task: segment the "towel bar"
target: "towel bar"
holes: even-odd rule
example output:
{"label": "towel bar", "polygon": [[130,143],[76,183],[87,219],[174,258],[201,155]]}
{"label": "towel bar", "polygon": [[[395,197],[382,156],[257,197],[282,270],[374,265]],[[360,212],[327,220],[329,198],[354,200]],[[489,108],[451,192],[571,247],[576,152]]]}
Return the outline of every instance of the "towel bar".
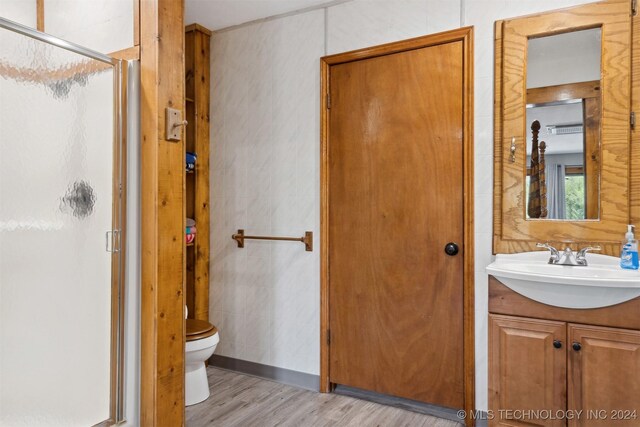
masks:
{"label": "towel bar", "polygon": [[313,251],[313,233],[310,231],[306,231],[304,236],[299,238],[293,237],[284,237],[262,236],[251,236],[245,235],[243,229],[239,229],[236,234],[232,234],[232,239],[236,241],[238,245],[238,248],[244,248],[244,243],[245,239],[262,240],[289,241],[296,241],[304,243],[306,251]]}

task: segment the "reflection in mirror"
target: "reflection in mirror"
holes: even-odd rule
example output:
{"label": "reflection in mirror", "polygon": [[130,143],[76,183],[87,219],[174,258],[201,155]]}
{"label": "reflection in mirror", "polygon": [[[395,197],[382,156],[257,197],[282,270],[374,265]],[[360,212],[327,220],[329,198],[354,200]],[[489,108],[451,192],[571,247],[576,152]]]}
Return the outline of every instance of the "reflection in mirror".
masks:
{"label": "reflection in mirror", "polygon": [[550,219],[573,220],[598,219],[599,215],[601,97],[600,92],[601,57],[601,28],[595,28],[548,36],[528,40],[527,75],[526,153],[527,177],[525,181],[526,209],[526,219]]}

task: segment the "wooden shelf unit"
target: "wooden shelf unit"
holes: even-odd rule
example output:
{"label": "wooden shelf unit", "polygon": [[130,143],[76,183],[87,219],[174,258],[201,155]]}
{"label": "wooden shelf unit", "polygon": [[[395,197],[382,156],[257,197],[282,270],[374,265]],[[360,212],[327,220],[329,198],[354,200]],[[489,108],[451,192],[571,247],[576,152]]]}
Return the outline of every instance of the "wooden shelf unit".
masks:
{"label": "wooden shelf unit", "polygon": [[209,231],[210,227],[209,178],[209,156],[210,72],[210,43],[211,31],[198,24],[191,24],[185,28],[185,118],[188,123],[185,134],[185,151],[197,154],[195,171],[185,173],[185,211],[186,217],[195,219],[197,233],[194,242],[186,245],[186,296],[189,318],[208,320],[209,306],[209,258],[210,248]]}

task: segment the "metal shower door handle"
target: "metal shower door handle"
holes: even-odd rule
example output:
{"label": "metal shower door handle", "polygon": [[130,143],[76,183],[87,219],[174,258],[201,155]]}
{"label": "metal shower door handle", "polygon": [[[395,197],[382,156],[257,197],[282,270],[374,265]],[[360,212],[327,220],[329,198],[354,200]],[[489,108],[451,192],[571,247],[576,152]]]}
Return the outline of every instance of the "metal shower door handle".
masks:
{"label": "metal shower door handle", "polygon": [[110,230],[105,232],[105,251],[112,253],[116,253],[120,252],[120,230],[116,229],[114,230]]}

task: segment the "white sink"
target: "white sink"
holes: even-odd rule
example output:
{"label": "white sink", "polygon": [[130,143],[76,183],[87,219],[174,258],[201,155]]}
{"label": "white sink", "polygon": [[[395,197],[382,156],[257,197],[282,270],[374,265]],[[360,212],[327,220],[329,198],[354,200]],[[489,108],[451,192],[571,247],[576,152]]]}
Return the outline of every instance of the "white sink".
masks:
{"label": "white sink", "polygon": [[515,254],[497,254],[494,262],[486,268],[487,273],[494,276],[502,283],[517,293],[539,302],[554,306],[579,309],[605,307],[621,303],[640,296],[640,272],[635,270],[624,270],[619,267],[619,258],[591,253],[586,255],[588,266],[561,266],[548,264],[549,256],[548,250]]}

